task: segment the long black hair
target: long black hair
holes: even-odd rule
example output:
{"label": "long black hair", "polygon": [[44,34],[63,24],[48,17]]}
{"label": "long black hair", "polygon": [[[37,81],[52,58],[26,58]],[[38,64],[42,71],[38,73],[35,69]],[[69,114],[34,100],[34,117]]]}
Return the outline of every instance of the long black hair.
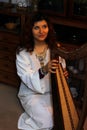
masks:
{"label": "long black hair", "polygon": [[18,54],[20,50],[21,52],[21,50],[26,49],[26,51],[32,52],[34,49],[34,40],[32,32],[32,29],[34,25],[34,23],[40,21],[45,20],[47,22],[49,30],[48,35],[45,41],[46,41],[47,44],[50,49],[56,48],[56,37],[55,32],[53,28],[52,23],[51,23],[49,18],[45,15],[43,13],[37,12],[33,14],[28,18],[28,19],[25,26],[24,40],[20,45],[17,50]]}

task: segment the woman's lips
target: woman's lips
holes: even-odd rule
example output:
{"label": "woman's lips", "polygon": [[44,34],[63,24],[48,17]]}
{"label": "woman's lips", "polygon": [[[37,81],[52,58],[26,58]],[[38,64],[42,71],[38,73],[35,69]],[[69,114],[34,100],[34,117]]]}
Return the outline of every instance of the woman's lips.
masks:
{"label": "woman's lips", "polygon": [[44,38],[46,36],[44,35],[39,35],[40,38]]}

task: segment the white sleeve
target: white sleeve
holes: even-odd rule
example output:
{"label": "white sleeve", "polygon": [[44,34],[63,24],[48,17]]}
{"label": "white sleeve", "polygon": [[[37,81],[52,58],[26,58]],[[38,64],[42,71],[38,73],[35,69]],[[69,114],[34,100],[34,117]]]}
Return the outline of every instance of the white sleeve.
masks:
{"label": "white sleeve", "polygon": [[20,53],[16,55],[16,61],[17,73],[23,83],[32,90],[39,93],[44,93],[45,90],[42,89],[40,83],[39,73],[38,70],[34,71],[35,70],[32,70],[31,64],[31,60],[30,62],[28,57],[27,59],[27,55],[26,57],[25,53]]}

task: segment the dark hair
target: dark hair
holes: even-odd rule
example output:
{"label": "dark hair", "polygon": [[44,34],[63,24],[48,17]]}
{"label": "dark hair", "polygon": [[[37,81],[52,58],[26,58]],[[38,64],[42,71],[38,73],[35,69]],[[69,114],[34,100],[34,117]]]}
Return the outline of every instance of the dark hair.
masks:
{"label": "dark hair", "polygon": [[37,12],[38,13],[34,13],[31,17],[30,15],[30,19],[29,17],[26,23],[25,29],[25,33],[24,40],[20,45],[20,46],[17,50],[17,52],[22,51],[20,50],[26,49],[26,51],[32,52],[34,49],[34,41],[32,31],[32,29],[34,25],[34,23],[40,21],[45,20],[47,22],[49,30],[48,35],[46,39],[46,43],[47,43],[49,48],[52,49],[55,47],[56,47],[56,39],[55,32],[51,23],[48,17],[45,15],[41,13]]}

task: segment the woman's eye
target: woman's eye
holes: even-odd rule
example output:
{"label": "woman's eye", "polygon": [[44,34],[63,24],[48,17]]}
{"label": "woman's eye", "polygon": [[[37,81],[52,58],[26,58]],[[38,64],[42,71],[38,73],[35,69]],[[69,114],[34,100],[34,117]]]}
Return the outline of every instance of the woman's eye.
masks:
{"label": "woman's eye", "polygon": [[47,28],[47,25],[44,25],[43,28]]}
{"label": "woman's eye", "polygon": [[34,29],[37,30],[40,28],[37,26],[35,26]]}
{"label": "woman's eye", "polygon": [[45,29],[45,28],[49,27],[46,25],[41,26],[43,27],[35,26],[34,27],[35,30],[39,30],[41,28]]}

